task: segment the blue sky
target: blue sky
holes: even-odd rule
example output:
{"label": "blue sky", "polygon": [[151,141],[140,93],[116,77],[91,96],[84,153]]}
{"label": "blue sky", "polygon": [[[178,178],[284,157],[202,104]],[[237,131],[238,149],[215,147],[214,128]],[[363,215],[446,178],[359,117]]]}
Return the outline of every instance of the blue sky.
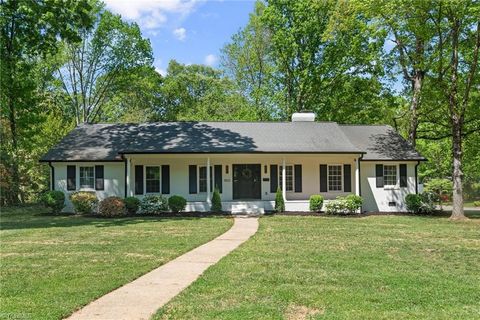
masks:
{"label": "blue sky", "polygon": [[254,9],[254,1],[240,0],[209,1],[205,0],[104,0],[108,9],[121,15],[125,20],[137,22],[142,30],[143,36],[150,39],[153,49],[155,60],[155,68],[164,75],[170,60],[175,59],[181,63],[190,64],[202,63],[213,66],[218,66],[220,53],[220,49],[230,40],[231,36],[248,22],[249,14]]}

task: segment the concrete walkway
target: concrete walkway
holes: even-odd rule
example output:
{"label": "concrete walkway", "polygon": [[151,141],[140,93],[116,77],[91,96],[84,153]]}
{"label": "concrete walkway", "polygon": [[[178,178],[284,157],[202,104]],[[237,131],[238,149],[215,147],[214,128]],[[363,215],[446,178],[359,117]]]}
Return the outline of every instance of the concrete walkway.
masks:
{"label": "concrete walkway", "polygon": [[253,217],[245,217],[237,216],[231,229],[213,240],[194,249],[129,283],[99,298],[73,314],[68,319],[100,319],[104,320],[113,319],[117,320],[126,319],[130,320],[141,319],[148,319],[160,308],[192,283],[207,269],[251,237],[258,230],[258,219]]}

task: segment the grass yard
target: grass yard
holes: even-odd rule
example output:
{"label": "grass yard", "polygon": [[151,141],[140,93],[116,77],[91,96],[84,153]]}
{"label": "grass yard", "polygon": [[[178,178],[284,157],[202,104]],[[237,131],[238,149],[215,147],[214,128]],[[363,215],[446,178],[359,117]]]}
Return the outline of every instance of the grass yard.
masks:
{"label": "grass yard", "polygon": [[464,222],[450,222],[446,218],[406,216],[372,216],[360,218],[274,216],[261,218],[259,232],[250,240],[210,269],[195,283],[158,312],[154,319],[389,319],[480,319],[480,219],[474,219]]}
{"label": "grass yard", "polygon": [[2,208],[0,219],[0,254],[1,304],[0,319],[58,319],[68,315],[76,309],[174,258],[214,238],[229,229],[233,221],[223,217],[194,218],[176,218],[144,217],[113,219],[104,219],[69,216],[51,216],[41,215],[41,208]]}

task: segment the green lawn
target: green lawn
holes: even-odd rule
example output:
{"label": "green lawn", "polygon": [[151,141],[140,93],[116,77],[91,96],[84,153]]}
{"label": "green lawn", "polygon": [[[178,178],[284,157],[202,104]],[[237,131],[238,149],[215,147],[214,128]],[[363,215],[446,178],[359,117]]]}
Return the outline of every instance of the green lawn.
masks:
{"label": "green lawn", "polygon": [[207,271],[204,276],[159,311],[154,319],[351,319],[467,319],[480,318],[480,219],[474,219],[464,222],[451,222],[442,217],[388,216],[372,216],[360,218],[274,216],[261,218],[259,232],[246,243]]}
{"label": "green lawn", "polygon": [[68,315],[78,308],[96,298],[130,281],[179,255],[208,241],[227,230],[232,224],[232,219],[218,217],[204,218],[141,218],[104,219],[69,216],[44,216],[41,208],[2,208],[0,219],[1,232],[0,262],[1,296],[0,319],[58,319]]}

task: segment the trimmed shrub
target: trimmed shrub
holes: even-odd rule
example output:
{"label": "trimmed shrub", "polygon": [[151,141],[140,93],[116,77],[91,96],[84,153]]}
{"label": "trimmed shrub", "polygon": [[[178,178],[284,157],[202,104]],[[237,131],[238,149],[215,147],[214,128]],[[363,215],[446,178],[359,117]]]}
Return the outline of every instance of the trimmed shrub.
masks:
{"label": "trimmed shrub", "polygon": [[129,214],[136,214],[139,209],[140,205],[140,201],[138,198],[131,196],[129,197],[127,197],[124,199],[126,210]]}
{"label": "trimmed shrub", "polygon": [[42,194],[40,200],[42,204],[46,207],[51,209],[53,213],[59,213],[65,206],[65,195],[63,192],[59,191],[51,190],[53,191],[48,191]]}
{"label": "trimmed shrub", "polygon": [[172,195],[168,200],[168,206],[172,212],[177,213],[182,211],[185,210],[186,205],[187,203],[186,199],[181,196],[177,195]]}
{"label": "trimmed shrub", "polygon": [[435,211],[435,202],[437,199],[435,194],[430,192],[425,192],[421,194],[408,194],[405,198],[405,203],[408,211],[412,213],[419,214],[427,214],[431,213]]}
{"label": "trimmed shrub", "polygon": [[285,204],[282,192],[280,188],[277,188],[275,199],[275,211],[278,212],[284,212],[285,210]]}
{"label": "trimmed shrub", "polygon": [[91,214],[95,212],[98,203],[98,199],[95,192],[89,191],[77,191],[79,192],[74,192],[70,194],[70,199],[73,205],[75,213],[80,214]]}
{"label": "trimmed shrub", "polygon": [[355,214],[358,209],[360,209],[363,203],[363,199],[359,196],[353,194],[343,197],[339,196],[334,200],[329,201],[325,206],[327,214],[343,214],[347,215],[351,214]]}
{"label": "trimmed shrub", "polygon": [[323,196],[319,195],[311,195],[309,201],[309,207],[310,211],[316,212],[320,212],[322,208],[324,200]]}
{"label": "trimmed shrub", "polygon": [[474,201],[473,203],[475,207],[480,207],[480,200],[476,200],[478,201]]}
{"label": "trimmed shrub", "polygon": [[211,205],[211,211],[214,212],[222,212],[222,206],[220,193],[218,189],[216,188],[215,187],[211,200],[212,204]]}
{"label": "trimmed shrub", "polygon": [[159,195],[147,195],[141,200],[140,205],[140,212],[143,214],[160,214],[160,213],[168,211],[168,201],[166,197]]}
{"label": "trimmed shrub", "polygon": [[98,210],[98,215],[102,216],[103,217],[117,217],[124,216],[126,213],[126,207],[125,203],[123,199],[119,197],[107,197],[99,203]]}

